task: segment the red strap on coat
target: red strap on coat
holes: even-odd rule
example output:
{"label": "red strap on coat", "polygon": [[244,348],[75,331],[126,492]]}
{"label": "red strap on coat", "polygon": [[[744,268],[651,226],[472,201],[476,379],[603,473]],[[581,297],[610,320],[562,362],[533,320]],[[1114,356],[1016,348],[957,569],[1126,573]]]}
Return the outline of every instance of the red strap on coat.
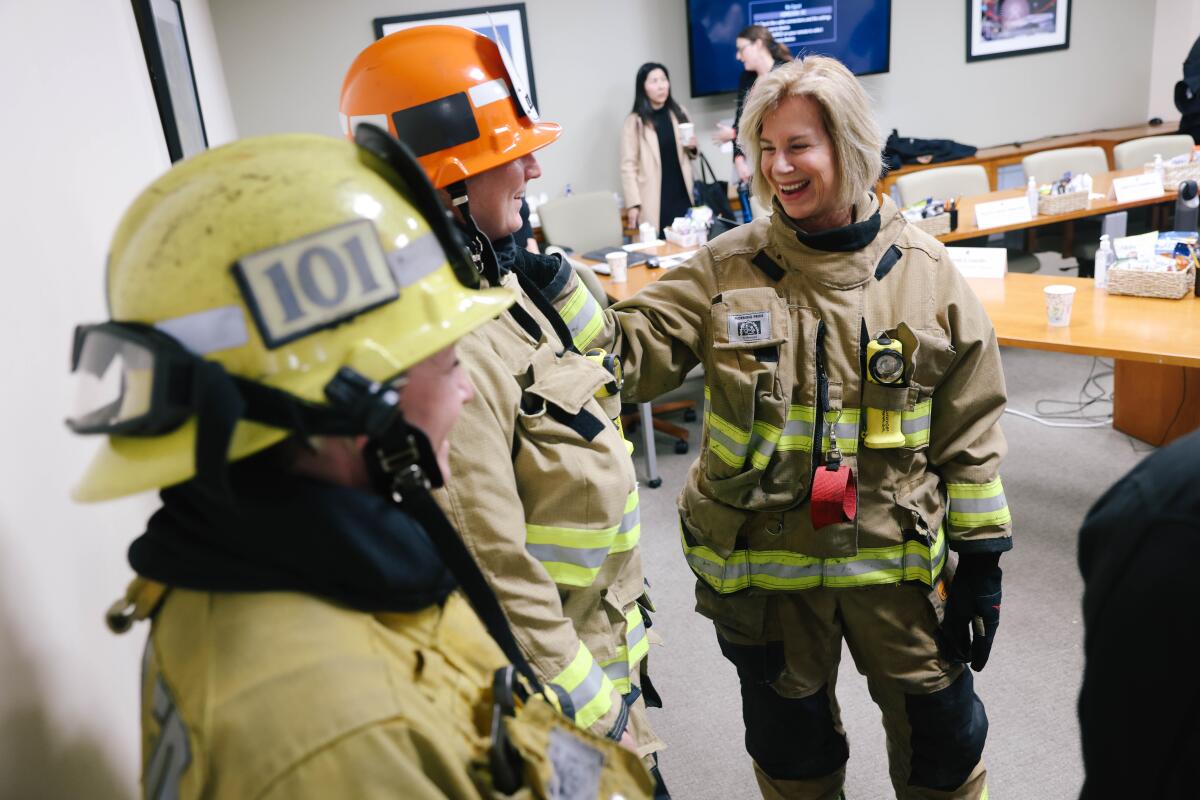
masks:
{"label": "red strap on coat", "polygon": [[814,529],[818,530],[828,525],[856,519],[857,499],[856,482],[851,468],[845,464],[840,464],[836,469],[830,469],[825,466],[818,467],[814,475],[810,503],[810,514]]}

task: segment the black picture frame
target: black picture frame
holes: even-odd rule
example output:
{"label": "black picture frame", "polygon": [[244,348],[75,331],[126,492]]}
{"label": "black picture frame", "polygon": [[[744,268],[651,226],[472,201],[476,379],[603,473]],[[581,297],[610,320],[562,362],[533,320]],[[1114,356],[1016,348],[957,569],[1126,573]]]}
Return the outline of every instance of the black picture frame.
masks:
{"label": "black picture frame", "polygon": [[[966,0],[966,61],[971,62],[1069,49],[1072,0]],[[1005,2],[1011,2],[1019,17],[1003,18]]]}
{"label": "black picture frame", "polygon": [[523,78],[536,108],[537,102],[525,2],[498,5],[382,17],[373,19],[373,28],[376,40],[395,31],[420,25],[447,24],[470,28],[492,39],[491,26],[483,24],[481,18],[486,19],[490,13],[499,31],[509,30],[507,40],[502,43],[512,57],[515,68],[519,71],[523,68],[526,74],[518,77]]}
{"label": "black picture frame", "polygon": [[180,0],[132,0],[132,5],[170,158],[173,163],[207,149],[208,143]]}

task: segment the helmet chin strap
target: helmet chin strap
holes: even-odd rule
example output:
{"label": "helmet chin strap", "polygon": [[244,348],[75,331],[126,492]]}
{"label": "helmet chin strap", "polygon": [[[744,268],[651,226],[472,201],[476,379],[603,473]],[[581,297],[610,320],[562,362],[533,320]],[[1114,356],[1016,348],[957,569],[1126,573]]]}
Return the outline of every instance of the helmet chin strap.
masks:
{"label": "helmet chin strap", "polygon": [[466,182],[458,181],[447,186],[447,191],[450,195],[452,203],[459,211],[468,243],[468,247],[476,269],[492,286],[498,286],[500,278],[499,262],[491,243],[487,236],[479,229],[470,212]]}

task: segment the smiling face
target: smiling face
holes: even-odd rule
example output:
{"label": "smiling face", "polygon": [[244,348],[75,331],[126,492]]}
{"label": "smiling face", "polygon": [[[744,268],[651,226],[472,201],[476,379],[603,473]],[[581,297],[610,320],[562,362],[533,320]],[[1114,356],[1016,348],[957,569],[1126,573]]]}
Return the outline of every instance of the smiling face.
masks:
{"label": "smiling face", "polygon": [[775,109],[764,115],[760,137],[760,166],[763,174],[786,214],[804,230],[813,233],[849,224],[852,210],[839,201],[839,175],[834,147],[823,122],[820,105],[809,96],[787,96]]}
{"label": "smiling face", "polygon": [[532,153],[518,159],[470,177],[466,181],[471,214],[480,230],[490,241],[500,239],[513,233],[521,228],[520,206],[528,182],[540,176],[541,169]]}
{"label": "smiling face", "polygon": [[661,108],[666,102],[670,93],[670,84],[664,70],[655,68],[648,73],[643,84],[643,90],[647,98],[655,109]]}

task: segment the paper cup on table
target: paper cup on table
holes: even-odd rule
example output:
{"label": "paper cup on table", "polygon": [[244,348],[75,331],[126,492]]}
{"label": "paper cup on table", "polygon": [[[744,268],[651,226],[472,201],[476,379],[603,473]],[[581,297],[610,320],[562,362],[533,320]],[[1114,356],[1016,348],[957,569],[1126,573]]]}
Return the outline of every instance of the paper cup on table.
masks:
{"label": "paper cup on table", "polygon": [[688,122],[683,122],[678,124],[678,129],[680,134],[681,142],[684,146],[690,146],[694,144],[695,134],[695,128],[694,123]]}
{"label": "paper cup on table", "polygon": [[649,222],[643,222],[639,227],[639,235],[641,243],[654,243],[657,239],[657,232],[654,225]]}
{"label": "paper cup on table", "polygon": [[1065,327],[1069,325],[1073,300],[1076,291],[1075,287],[1067,285],[1049,285],[1044,288],[1048,325],[1055,327]]}
{"label": "paper cup on table", "polygon": [[609,268],[611,281],[617,283],[623,283],[627,281],[627,253],[623,251],[611,252],[606,255],[606,260]]}

